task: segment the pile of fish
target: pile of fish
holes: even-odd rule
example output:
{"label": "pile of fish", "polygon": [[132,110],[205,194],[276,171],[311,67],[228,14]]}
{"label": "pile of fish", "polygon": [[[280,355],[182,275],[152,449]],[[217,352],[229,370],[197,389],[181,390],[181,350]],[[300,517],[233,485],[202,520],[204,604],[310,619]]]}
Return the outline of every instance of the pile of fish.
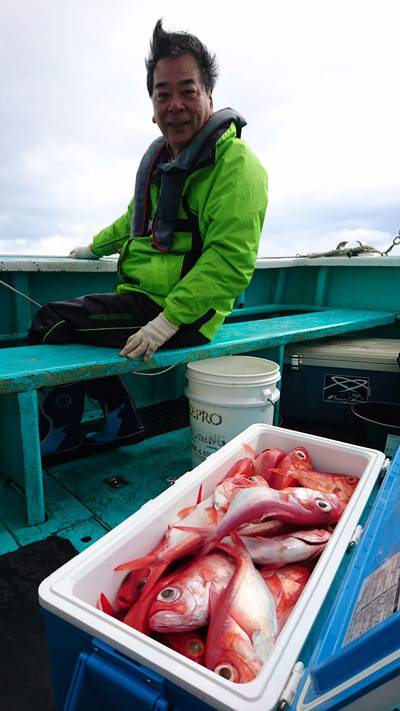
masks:
{"label": "pile of fish", "polygon": [[307,582],[317,559],[325,547],[359,480],[353,476],[315,471],[307,450],[301,446],[288,453],[274,447],[258,453],[246,445],[246,456],[236,462],[208,498],[201,500],[201,489],[196,504],[180,511],[171,523],[158,547],[145,556],[117,565],[116,571],[127,571],[113,604],[101,593],[97,605],[102,610],[233,682],[244,683],[255,678],[269,655],[276,639]]}

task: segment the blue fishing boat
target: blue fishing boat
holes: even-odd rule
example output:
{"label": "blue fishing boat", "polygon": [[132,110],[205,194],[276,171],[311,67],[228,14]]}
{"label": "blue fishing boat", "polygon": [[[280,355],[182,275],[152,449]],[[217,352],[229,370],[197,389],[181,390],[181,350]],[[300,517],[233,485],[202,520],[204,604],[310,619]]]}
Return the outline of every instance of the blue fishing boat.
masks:
{"label": "blue fishing boat", "polygon": [[[14,601],[20,616],[27,598],[38,621],[37,586],[45,579],[40,602],[47,634],[37,620],[31,638],[26,617],[6,632],[13,645],[7,668],[15,671],[7,682],[7,709],[128,709],[238,709],[370,709],[388,711],[400,705],[400,664],[398,646],[400,567],[399,523],[396,514],[400,467],[400,295],[399,291],[400,257],[361,248],[285,258],[259,258],[253,278],[214,340],[206,345],[158,351],[149,363],[121,358],[115,349],[79,344],[30,346],[26,343],[29,324],[41,304],[86,293],[111,292],[116,280],[116,259],[106,258],[96,261],[43,257],[1,257],[0,368],[0,433],[2,457],[0,467],[0,558],[10,597],[16,578],[24,578],[27,563],[32,586],[19,591]],[[115,541],[139,534],[147,521],[146,537],[159,517],[164,521],[172,501],[189,503],[196,486],[242,451],[241,431],[247,430],[249,403],[233,405],[235,430],[222,437],[203,427],[213,384],[203,400],[190,389],[190,368],[221,359],[246,356],[275,363],[274,393],[271,387],[263,405],[256,406],[249,419],[266,431],[253,441],[258,448],[273,447],[275,439],[298,447],[304,441],[328,457],[329,471],[339,471],[348,462],[352,473],[366,483],[311,585],[294,610],[275,658],[273,671],[246,685],[248,692],[226,680],[216,685],[174,656],[164,657],[157,641],[147,646],[141,638],[123,639],[100,616],[107,617],[100,609],[87,616],[87,589],[106,551],[115,563],[121,553]],[[37,395],[42,388],[119,374],[136,401],[146,434],[142,442],[51,465],[41,463]],[[86,400],[83,428],[95,430],[101,418],[97,403]],[[17,684],[26,672],[28,682]]]}

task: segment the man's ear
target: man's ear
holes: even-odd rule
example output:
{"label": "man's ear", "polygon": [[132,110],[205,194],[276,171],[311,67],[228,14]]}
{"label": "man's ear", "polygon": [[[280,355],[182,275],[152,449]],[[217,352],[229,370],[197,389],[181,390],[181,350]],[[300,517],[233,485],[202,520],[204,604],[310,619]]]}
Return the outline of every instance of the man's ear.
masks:
{"label": "man's ear", "polygon": [[211,94],[209,95],[210,109],[211,115],[213,112],[213,98]]}

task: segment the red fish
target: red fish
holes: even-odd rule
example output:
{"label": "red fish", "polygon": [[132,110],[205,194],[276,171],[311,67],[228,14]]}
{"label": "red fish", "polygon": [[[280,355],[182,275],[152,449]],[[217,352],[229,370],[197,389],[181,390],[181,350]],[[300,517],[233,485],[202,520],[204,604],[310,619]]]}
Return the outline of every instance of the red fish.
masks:
{"label": "red fish", "polygon": [[278,466],[279,462],[281,462],[285,456],[285,452],[279,449],[275,448],[272,448],[265,450],[258,455],[254,462],[254,474],[261,476],[268,481],[269,470]]}
{"label": "red fish", "polygon": [[274,597],[276,605],[279,630],[281,630],[288,618],[295,604],[299,598],[312,572],[309,566],[299,564],[290,564],[278,569],[272,570],[263,567],[260,570],[261,575],[271,591]]}
{"label": "red fish", "polygon": [[184,529],[180,526],[173,525],[169,527],[163,541],[158,547],[145,556],[131,560],[116,566],[115,571],[132,570],[162,564],[166,566],[173,561],[195,552],[199,548],[201,541],[201,537],[195,527],[212,527],[218,520],[220,515],[212,504],[212,496],[196,506],[186,517],[181,520],[186,524]]}
{"label": "red fish", "polygon": [[256,486],[270,487],[263,477],[254,474],[248,477],[240,476],[227,477],[215,488],[214,495],[214,504],[217,510],[222,512],[226,512],[234,496],[239,489],[248,488]]}
{"label": "red fish", "polygon": [[204,538],[203,553],[207,553],[223,538],[242,525],[251,521],[262,519],[277,519],[298,527],[311,526],[325,527],[338,521],[344,509],[344,505],[336,495],[301,487],[289,488],[284,491],[277,491],[269,488],[255,487],[247,489],[242,489],[237,492],[227,512],[217,524],[210,528],[196,532]]}
{"label": "red fish", "polygon": [[238,532],[240,535],[251,536],[261,536],[267,538],[285,534],[297,529],[296,526],[292,526],[282,521],[276,520],[269,520],[263,521],[247,523],[239,527]]}
{"label": "red fish", "polygon": [[193,630],[207,625],[209,618],[209,607],[210,593],[218,595],[227,585],[234,571],[234,562],[222,552],[215,552],[205,556],[197,557],[193,562],[169,575],[158,583],[153,592],[153,600],[148,611],[148,621],[150,629],[157,632],[176,632]]}
{"label": "red fish", "polygon": [[273,568],[284,566],[290,563],[294,563],[317,558],[322,552],[329,541],[332,533],[325,529],[314,529],[308,530],[294,531],[290,533],[270,538],[259,537],[251,537],[239,535],[244,544],[254,563]]}
{"label": "red fish", "polygon": [[185,632],[160,634],[156,638],[157,640],[188,658],[204,666],[205,655],[206,629],[197,629],[199,630]]}
{"label": "red fish", "polygon": [[235,557],[237,562],[236,569],[227,587],[220,595],[210,597],[210,621],[206,645],[205,666],[221,676],[233,682],[243,683],[250,681],[256,677],[269,654],[274,643],[278,629],[275,604],[273,596],[255,567],[245,549],[240,543],[233,546],[221,546],[222,549]]}
{"label": "red fish", "polygon": [[306,449],[300,446],[293,449],[277,464],[276,468],[282,471],[286,471],[289,469],[302,470],[313,469],[312,461]]}
{"label": "red fish", "polygon": [[138,598],[142,589],[146,583],[150,573],[150,569],[148,567],[142,569],[130,571],[126,577],[125,577],[120,586],[116,598],[116,607],[121,611],[128,611],[130,608]]}
{"label": "red fish", "polygon": [[335,473],[328,473],[311,470],[295,472],[294,476],[299,484],[309,488],[336,494],[343,502],[347,503],[352,495],[359,481],[359,477]]}
{"label": "red fish", "polygon": [[254,474],[254,465],[252,457],[245,457],[238,460],[228,471],[228,472],[224,478],[225,479],[239,476],[246,477],[250,476]]}
{"label": "red fish", "polygon": [[104,593],[100,593],[99,598],[96,603],[96,608],[113,617],[120,619],[119,611],[112,604],[109,600]]}
{"label": "red fish", "polygon": [[296,481],[295,472],[312,469],[312,462],[307,450],[303,447],[296,447],[283,458],[279,462],[275,468],[271,468],[268,478],[268,482],[272,488],[280,490],[292,486],[296,486]]}

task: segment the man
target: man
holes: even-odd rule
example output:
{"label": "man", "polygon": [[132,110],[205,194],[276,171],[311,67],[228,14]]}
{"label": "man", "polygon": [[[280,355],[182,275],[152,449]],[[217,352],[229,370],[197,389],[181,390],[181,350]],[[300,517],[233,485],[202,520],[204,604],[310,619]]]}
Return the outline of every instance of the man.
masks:
{"label": "man", "polygon": [[[233,307],[235,297],[245,289],[253,274],[267,202],[267,178],[262,166],[240,137],[245,122],[235,110],[227,109],[214,113],[212,94],[217,76],[216,60],[196,36],[183,32],[167,33],[159,20],[155,26],[147,62],[147,85],[153,108],[153,120],[163,134],[152,143],[143,157],[136,176],[135,193],[126,213],[94,237],[90,245],[73,249],[70,257],[94,259],[119,252],[119,282],[114,293],[90,295],[62,302],[53,302],[39,311],[32,324],[30,338],[33,343],[62,343],[73,341],[121,347],[120,355],[132,358],[142,355],[145,362],[164,344],[172,347],[205,343],[212,339]],[[116,445],[134,441],[141,428],[132,403],[119,378],[107,378],[89,383],[87,393],[101,402],[105,415],[104,431],[86,437],[86,445]],[[67,433],[65,425],[51,425],[66,419],[66,408],[60,414],[53,391],[45,394],[41,409],[48,426],[42,449],[47,454],[80,446],[79,421],[83,404],[81,387],[78,407],[70,410],[74,424],[66,441],[60,441],[60,426]]]}

